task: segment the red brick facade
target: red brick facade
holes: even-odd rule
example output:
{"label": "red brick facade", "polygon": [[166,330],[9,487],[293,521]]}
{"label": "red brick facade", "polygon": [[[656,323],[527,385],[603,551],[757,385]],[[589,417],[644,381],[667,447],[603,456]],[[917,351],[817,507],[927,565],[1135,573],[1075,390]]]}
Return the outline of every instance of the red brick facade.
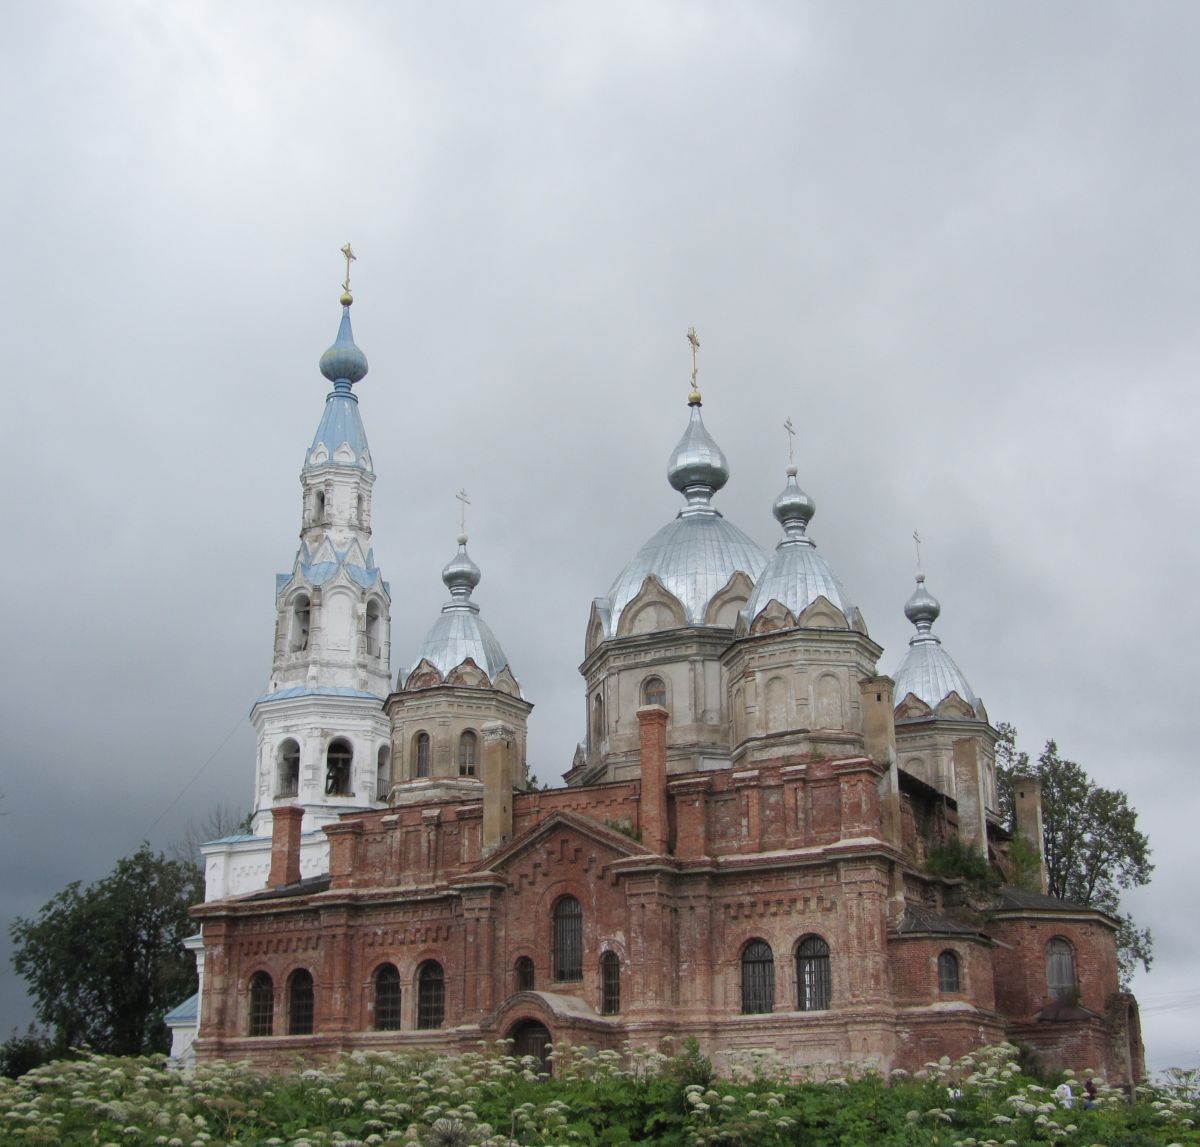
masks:
{"label": "red brick facade", "polygon": [[[878,792],[884,768],[867,758],[759,762],[755,768],[666,777],[661,757],[664,710],[640,711],[646,781],[512,794],[512,840],[488,856],[483,847],[484,805],[450,798],[359,815],[329,827],[330,877],[200,907],[207,957],[198,1055],[284,1063],[298,1050],[317,1055],[360,1047],[474,1048],[479,1040],[509,1037],[531,1020],[545,1027],[551,1039],[607,1047],[697,1038],[704,1052],[726,1067],[740,1050],[771,1049],[795,1066],[826,1060],[869,1060],[907,1068],[1007,1037],[1033,1044],[1051,1061],[1101,1069],[1115,1079],[1141,1067],[1135,1027],[1119,1009],[1112,921],[1032,894],[987,912],[952,906],[961,884],[923,877],[902,849],[883,840]],[[1065,1011],[1047,990],[1046,945],[1056,937],[1071,944],[1079,995]],[[311,1034],[289,1034],[289,979],[298,968],[312,973],[316,1009]],[[769,999],[747,1015],[746,953],[770,946]],[[579,904],[578,965],[563,972],[555,911],[570,898]],[[378,972],[388,964],[399,974],[398,1030],[377,1030]],[[250,1036],[250,985],[265,972],[274,993],[272,1035]],[[601,960],[618,961],[617,1000],[605,999]],[[829,956],[805,963],[799,951],[806,940],[825,945]],[[440,968],[440,1005],[433,1007],[436,984],[422,989],[423,969]],[[532,990],[518,982],[518,961],[532,963]],[[290,840],[285,812],[278,840]]]}

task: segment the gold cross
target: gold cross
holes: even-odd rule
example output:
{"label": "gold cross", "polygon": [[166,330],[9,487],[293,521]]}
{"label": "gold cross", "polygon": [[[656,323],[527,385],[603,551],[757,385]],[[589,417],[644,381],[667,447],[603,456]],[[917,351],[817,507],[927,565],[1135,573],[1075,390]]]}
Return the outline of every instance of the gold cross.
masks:
{"label": "gold cross", "polygon": [[790,415],[783,424],[784,428],[788,435],[789,465],[794,465],[793,447],[794,439],[796,433]]}
{"label": "gold cross", "polygon": [[465,535],[465,511],[466,507],[470,502],[464,487],[454,496],[461,502],[460,511],[460,534]]}
{"label": "gold cross", "polygon": [[350,266],[351,262],[356,260],[356,257],[352,250],[351,244],[349,242],[340,249],[345,258],[346,264],[346,278],[342,285],[344,291],[349,292],[350,288]]}
{"label": "gold cross", "polygon": [[692,389],[696,390],[696,380],[698,372],[697,363],[697,354],[700,344],[694,327],[690,327],[687,333],[687,337],[692,349],[692,371],[691,375],[692,385]]}
{"label": "gold cross", "polygon": [[921,571],[921,563],[920,548],[922,540],[917,530],[914,531],[912,535],[916,548],[916,556],[918,573]]}

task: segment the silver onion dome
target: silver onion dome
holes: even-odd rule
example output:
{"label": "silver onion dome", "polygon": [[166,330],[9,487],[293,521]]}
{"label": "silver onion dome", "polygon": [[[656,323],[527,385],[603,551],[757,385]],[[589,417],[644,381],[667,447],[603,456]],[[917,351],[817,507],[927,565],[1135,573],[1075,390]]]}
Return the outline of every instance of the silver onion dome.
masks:
{"label": "silver onion dome", "polygon": [[807,533],[807,527],[815,513],[815,501],[796,483],[796,466],[788,466],[786,486],[774,502],[773,513],[784,529],[784,534],[744,610],[745,619],[750,623],[773,600],[777,601],[796,618],[819,597],[824,597],[845,616],[852,628],[865,632],[861,618],[844,587],[834,574]]}
{"label": "silver onion dome", "polygon": [[698,396],[692,401],[688,427],[669,458],[667,481],[688,500],[676,517],[645,543],[612,584],[607,595],[606,636],[616,635],[622,612],[640,592],[647,577],[652,575],[682,604],[688,625],[704,625],[708,605],[738,571],[743,573],[753,582],[766,566],[766,556],[756,542],[725,519],[712,504],[712,496],[729,481],[730,471],[724,454],[703,424]]}
{"label": "silver onion dome", "polygon": [[417,667],[422,660],[429,661],[444,677],[470,658],[494,683],[497,676],[508,664],[506,655],[490,628],[479,615],[479,605],[471,600],[471,594],[482,578],[481,571],[468,555],[465,535],[458,538],[458,551],[443,570],[442,577],[451,595],[451,600],[443,605],[441,614],[427,634],[417,652],[413,664]]}
{"label": "silver onion dome", "polygon": [[924,573],[917,573],[916,587],[904,608],[905,615],[918,630],[910,640],[908,649],[893,677],[895,682],[894,699],[898,704],[910,693],[933,709],[954,691],[972,708],[978,708],[979,702],[961,670],[942,646],[940,639],[931,632],[933,623],[940,614],[940,603],[926,590]]}

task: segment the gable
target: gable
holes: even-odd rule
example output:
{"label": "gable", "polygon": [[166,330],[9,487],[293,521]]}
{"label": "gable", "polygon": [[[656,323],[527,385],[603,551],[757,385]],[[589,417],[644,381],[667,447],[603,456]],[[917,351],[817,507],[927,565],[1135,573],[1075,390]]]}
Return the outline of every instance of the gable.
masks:
{"label": "gable", "polygon": [[574,813],[555,812],[474,867],[473,872],[493,872],[506,877],[514,889],[560,879],[567,873],[591,873],[614,861],[630,856],[650,854],[640,843],[610,827]]}

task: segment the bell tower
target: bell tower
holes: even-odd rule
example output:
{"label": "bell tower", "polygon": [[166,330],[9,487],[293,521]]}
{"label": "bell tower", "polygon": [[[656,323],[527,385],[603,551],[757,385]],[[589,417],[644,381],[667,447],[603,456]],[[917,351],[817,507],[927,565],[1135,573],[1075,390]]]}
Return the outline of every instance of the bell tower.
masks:
{"label": "bell tower", "polygon": [[347,811],[375,807],[386,798],[389,750],[389,722],[381,707],[390,685],[390,591],[377,566],[371,544],[371,500],[375,474],[354,388],[368,374],[367,358],[354,340],[350,316],[349,268],[354,255],[348,243],[343,250],[347,271],[341,297],[342,313],[336,339],[320,358],[320,371],[332,386],[300,474],[302,498],[299,547],[290,571],[277,576],[274,648],[269,685],[250,713],[258,734],[253,830],[257,836],[271,833],[271,808],[291,804],[304,807],[304,832],[315,830]]}

